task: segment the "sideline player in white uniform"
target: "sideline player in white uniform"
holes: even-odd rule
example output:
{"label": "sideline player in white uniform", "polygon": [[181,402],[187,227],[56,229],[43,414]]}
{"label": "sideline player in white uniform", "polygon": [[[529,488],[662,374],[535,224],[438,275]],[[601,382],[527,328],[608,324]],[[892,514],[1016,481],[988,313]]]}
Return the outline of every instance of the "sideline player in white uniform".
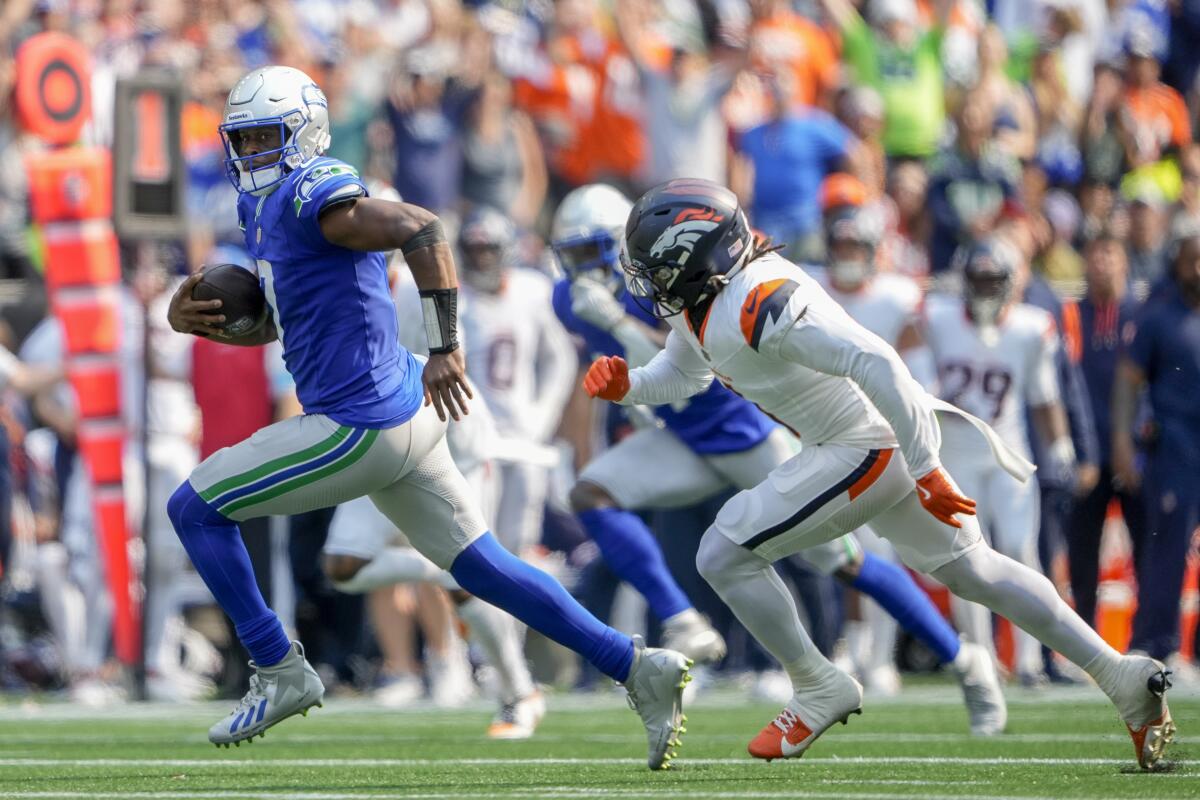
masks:
{"label": "sideline player in white uniform", "polygon": [[[521,635],[509,614],[462,591],[451,575],[412,548],[405,537],[365,496],[340,505],[335,513],[324,549],[324,569],[336,588],[347,593],[363,593],[401,583],[433,582],[448,591],[458,616],[497,674],[501,707],[486,732],[490,739],[524,739],[532,736],[545,713],[545,699],[532,680],[524,655]],[[448,424],[446,439],[450,454],[479,502],[488,526],[494,525],[496,478],[493,457],[495,446],[494,422],[486,403],[476,395],[469,414]],[[396,269],[393,274],[392,291],[396,309],[400,345],[416,354],[428,355],[429,348],[421,316],[419,290],[406,270]],[[447,677],[429,674],[438,667],[432,664],[426,673],[434,684]]]}
{"label": "sideline player in white uniform", "polygon": [[969,437],[1013,474],[1028,480],[1034,467],[1005,446],[985,423],[923,392],[892,348],[854,322],[808,275],[753,235],[732,191],[705,180],[674,180],[651,190],[636,203],[627,225],[622,259],[632,290],[668,319],[672,329],[665,350],[646,366],[629,371],[621,358],[598,358],[584,381],[589,394],[624,403],[667,404],[705,389],[716,377],[798,432],[805,447],[758,486],[731,498],[702,539],[697,567],[752,634],[786,667],[797,694],[748,746],[752,755],[766,759],[799,756],[829,727],[861,709],[862,687],[818,652],[799,621],[794,601],[771,566],[774,560],[873,521],[909,566],[928,572],[960,596],[985,605],[1018,624],[1089,673],[1116,706],[1133,739],[1140,766],[1155,767],[1175,732],[1164,694],[1169,685],[1163,664],[1146,656],[1120,656],[1065,604],[1045,577],[987,547],[974,516],[974,501],[963,496],[941,464],[941,420],[956,417],[967,424],[945,427],[947,438]]}
{"label": "sideline player in white uniform", "polygon": [[[1047,452],[1065,469],[1074,465],[1074,451],[1060,398],[1056,364],[1058,336],[1053,317],[1045,310],[1013,300],[1018,254],[1013,246],[996,239],[963,248],[956,259],[963,278],[963,298],[932,296],[926,306],[925,337],[936,364],[939,397],[989,423],[1009,449],[1027,459],[1031,458],[1025,408],[1029,407],[1036,431]],[[940,456],[964,493],[976,500],[981,531],[996,550],[1034,570],[1040,570],[1037,543],[1039,520],[1039,493],[1035,480],[1020,482],[997,466],[987,453],[966,445],[961,437],[947,435]],[[991,613],[978,604],[954,601],[957,626],[972,640],[994,650]],[[1017,673],[1023,684],[1036,685],[1045,681],[1040,644],[1031,635],[1018,629],[1016,636]],[[963,424],[951,418],[944,426]]]}
{"label": "sideline player in white uniform", "polygon": [[[804,267],[835,301],[839,303],[854,320],[895,348],[921,384],[930,387],[936,378],[930,354],[916,325],[924,296],[917,283],[905,275],[877,272],[877,251],[883,231],[883,222],[878,209],[842,201],[824,210],[827,261],[825,267]],[[868,597],[861,602],[862,621],[848,620],[845,629],[848,653],[862,680],[866,694],[897,695],[902,685],[894,659],[898,628],[894,619]],[[880,558],[896,561],[895,549],[866,525],[854,532],[862,547]],[[986,722],[972,723],[973,734],[1000,733],[1006,721],[1006,713],[998,713]],[[994,663],[986,671],[994,673]]]}
{"label": "sideline player in white uniform", "polygon": [[[230,178],[239,189],[238,214],[270,308],[266,321],[250,331],[231,336],[222,329],[221,301],[191,298],[200,276],[187,278],[173,298],[168,316],[174,329],[250,346],[279,338],[305,414],[276,423],[203,461],[167,502],[169,516],[195,567],[233,624],[255,663],[248,693],[233,711],[209,730],[210,741],[228,746],[264,733],[266,728],[322,702],[325,687],[258,592],[237,522],[254,516],[299,513],[367,495],[424,556],[451,573],[460,586],[576,652],[625,686],[648,734],[647,764],[654,769],[668,767],[683,728],[682,693],[690,664],[680,652],[647,648],[596,620],[551,577],[512,556],[488,531],[469,488],[450,458],[445,441],[446,415],[458,419],[467,412],[466,364],[456,339],[457,291],[453,256],[438,218],[417,206],[369,198],[353,167],[322,155],[330,141],[326,97],[309,77],[292,68],[273,66],[250,71],[231,90],[221,127]],[[395,306],[389,293],[385,252],[400,248],[420,290],[431,353],[424,367],[398,343]]]}
{"label": "sideline player in white uniform", "polygon": [[[458,241],[465,300],[472,313],[462,316],[463,335],[472,352],[468,374],[487,402],[505,448],[534,451],[544,449],[554,435],[577,374],[577,359],[571,342],[553,316],[550,305],[552,282],[538,271],[514,265],[517,233],[510,220],[497,210],[481,205],[467,214],[459,230]],[[548,467],[528,460],[507,460],[499,464],[500,483],[495,532],[501,543],[518,556],[540,540],[549,476]]]}
{"label": "sideline player in white uniform", "polygon": [[[583,469],[571,494],[573,509],[615,574],[638,589],[664,625],[664,642],[698,659],[717,660],[724,652],[724,642],[697,612],[669,572],[655,536],[632,510],[683,506],[696,503],[727,488],[751,489],[799,450],[797,439],[742,397],[717,383],[686,400],[654,409],[661,426],[646,426],[599,455]],[[614,230],[616,216],[625,219],[633,205],[610,186],[583,186],[567,196],[555,217],[554,248],[568,276],[554,286],[554,309],[565,326],[584,340],[594,356],[620,355],[640,366],[660,352],[666,338],[660,322],[642,308],[616,273],[621,229]],[[873,554],[864,554],[854,535],[848,534],[804,550],[799,556],[824,573],[878,601],[953,669],[962,684],[973,733],[996,734],[1004,727],[1006,711],[990,655],[980,647],[963,643],[907,572]],[[880,659],[891,663],[891,648]]]}

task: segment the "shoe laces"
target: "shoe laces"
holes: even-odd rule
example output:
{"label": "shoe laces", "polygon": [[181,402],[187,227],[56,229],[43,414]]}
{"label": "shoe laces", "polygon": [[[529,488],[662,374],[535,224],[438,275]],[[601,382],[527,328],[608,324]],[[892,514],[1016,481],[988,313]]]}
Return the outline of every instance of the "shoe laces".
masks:
{"label": "shoe laces", "polygon": [[[260,674],[256,671],[250,677],[248,682],[249,686],[248,690],[231,713],[236,714],[248,708],[255,708],[265,697],[265,688],[263,680]],[[250,662],[251,666],[255,666],[253,662]]]}
{"label": "shoe laces", "polygon": [[497,721],[507,724],[514,725],[517,723],[516,702],[509,702],[502,705],[497,715]]}
{"label": "shoe laces", "polygon": [[1157,671],[1148,678],[1147,683],[1147,689],[1156,697],[1162,698],[1166,690],[1172,688],[1172,683],[1169,677],[1174,673],[1169,669],[1163,669]]}
{"label": "shoe laces", "polygon": [[786,707],[772,722],[782,733],[786,733],[789,729],[799,722],[797,714]]}

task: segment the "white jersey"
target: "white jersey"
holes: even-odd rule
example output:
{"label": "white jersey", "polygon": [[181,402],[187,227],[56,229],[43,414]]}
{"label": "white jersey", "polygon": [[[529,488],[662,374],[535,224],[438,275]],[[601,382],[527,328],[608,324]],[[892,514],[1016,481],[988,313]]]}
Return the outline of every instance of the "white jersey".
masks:
{"label": "white jersey", "polygon": [[891,273],[879,274],[868,281],[858,292],[842,292],[833,287],[826,270],[820,269],[811,273],[833,299],[839,303],[854,320],[892,346],[896,346],[902,331],[918,315],[922,301],[922,292],[917,283],[908,277]]}
{"label": "white jersey", "polygon": [[990,336],[983,333],[968,317],[964,302],[956,298],[937,298],[929,303],[925,314],[926,340],[935,357],[941,398],[988,422],[1009,447],[1027,457],[1029,453],[1025,409],[1059,401],[1059,391],[1055,362],[1058,339],[1054,318],[1043,309],[1024,304],[1009,307]]}
{"label": "white jersey", "polygon": [[494,416],[498,432],[506,437],[543,443],[553,435],[573,386],[578,368],[578,359],[572,342],[554,315],[551,301],[552,283],[545,275],[528,269],[511,269],[499,294],[491,294],[463,288],[462,293],[468,301],[468,310],[458,316],[468,351],[468,375],[483,394]]}
{"label": "white jersey", "polygon": [[[472,385],[474,398],[468,402],[469,413],[457,421],[450,419],[447,429],[446,437],[452,458],[461,471],[468,475],[495,456],[497,447],[495,425],[490,409],[479,391]],[[392,292],[398,314],[398,337],[401,345],[420,358],[428,356],[428,344],[418,290],[410,272],[405,268],[396,273],[392,282]],[[459,340],[465,354],[470,355],[470,349],[461,332],[463,315],[469,307],[460,296],[459,313]]]}
{"label": "white jersey", "polygon": [[[756,260],[737,273],[715,299],[696,332],[684,314],[670,318],[671,331],[664,351],[645,367],[630,372],[631,389],[621,403],[662,404],[702,390],[714,376],[795,432],[806,445],[832,443],[871,448],[900,447],[912,476],[921,477],[939,466],[940,433],[934,412],[961,414],[959,410],[933,399],[913,379],[894,350],[881,339],[856,323],[814,280],[785,258],[772,254]],[[1011,457],[983,422],[967,417],[983,435],[1006,469],[1027,478],[1033,469],[1025,460]]]}

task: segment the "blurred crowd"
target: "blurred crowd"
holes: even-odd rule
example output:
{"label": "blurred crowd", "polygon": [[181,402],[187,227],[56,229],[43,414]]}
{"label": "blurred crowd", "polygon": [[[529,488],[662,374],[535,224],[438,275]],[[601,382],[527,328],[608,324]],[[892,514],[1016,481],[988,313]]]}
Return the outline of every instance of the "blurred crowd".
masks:
{"label": "blurred crowd", "polygon": [[[38,237],[30,222],[22,159],[44,146],[18,127],[12,104],[15,48],[37,31],[64,30],[92,53],[94,117],[85,134],[90,143],[112,144],[114,81],[154,66],[178,74],[187,89],[182,124],[189,234],[177,244],[123,244],[125,397],[148,400],[127,404],[126,497],[143,545],[131,549],[145,575],[146,682],[153,698],[186,699],[241,689],[245,658],[185,557],[164,513],[166,498],[200,459],[299,409],[276,348],[230,348],[170,331],[166,302],[181,277],[207,263],[247,263],[218,130],[228,90],[245,70],[274,62],[303,69],[325,89],[332,123],[332,155],[357,167],[375,194],[389,191],[438,213],[452,230],[479,205],[497,210],[512,231],[501,269],[521,272],[529,316],[547,319],[537,342],[470,351],[472,377],[491,406],[513,465],[534,476],[519,487],[524,507],[504,520],[531,556],[558,574],[599,615],[636,629],[656,624],[607,571],[571,514],[567,496],[578,468],[639,420],[614,419],[574,388],[581,358],[550,312],[548,286],[559,273],[548,237],[558,201],[575,186],[604,181],[631,196],[671,177],[704,177],[733,187],[751,219],[799,264],[825,260],[827,211],[848,205],[869,210],[878,227],[873,243],[876,270],[913,280],[926,292],[957,293],[960,248],[1002,237],[1017,255],[1018,293],[1054,315],[1062,354],[1057,375],[1075,450],[1068,462],[1040,453],[1040,561],[1085,618],[1097,622],[1098,583],[1126,550],[1141,600],[1129,644],[1190,673],[1191,652],[1180,655],[1181,598],[1200,509],[1200,322],[1200,148],[1193,139],[1200,99],[1200,3],[1193,0],[141,0],[6,0],[0,13],[0,281],[4,443],[0,516],[0,692],[65,687],[83,702],[105,703],[124,695],[108,637],[111,606],[91,517],[88,482],[75,451],[73,398],[62,381],[62,335],[46,312]],[[444,706],[462,703],[487,681],[460,637],[445,592],[432,583],[344,595],[323,574],[320,553],[335,513],[332,509],[292,518],[255,520],[243,528],[265,594],[336,685],[402,705],[424,694]],[[725,675],[760,674],[771,667],[694,572],[694,547],[723,498],[698,507],[648,514],[680,582],[731,642]],[[820,646],[835,651],[847,625],[843,591],[798,563],[785,566]],[[540,680],[573,686],[596,680],[532,635],[525,644]],[[464,290],[480,308],[506,284],[467,264]],[[533,409],[506,409],[515,381]],[[922,666],[919,652],[901,649],[905,667]],[[1135,408],[1109,412],[1126,389]],[[1192,372],[1162,368],[1191,358]]]}

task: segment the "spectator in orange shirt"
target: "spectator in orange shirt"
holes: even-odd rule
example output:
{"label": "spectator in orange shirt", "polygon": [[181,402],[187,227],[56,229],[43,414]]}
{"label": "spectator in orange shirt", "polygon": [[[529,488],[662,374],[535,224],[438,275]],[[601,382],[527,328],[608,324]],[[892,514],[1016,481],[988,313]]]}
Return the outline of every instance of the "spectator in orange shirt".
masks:
{"label": "spectator in orange shirt", "polygon": [[778,75],[786,70],[789,74],[790,103],[794,106],[814,106],[828,110],[832,108],[832,94],[839,81],[840,71],[835,47],[828,34],[818,25],[795,12],[787,0],[750,0],[751,21],[749,34],[752,66],[758,72]]}
{"label": "spectator in orange shirt", "polygon": [[599,26],[595,0],[560,0],[556,5],[539,64],[515,83],[517,105],[528,112],[543,132],[557,195],[572,187],[601,180],[631,186],[642,164],[645,144],[640,121],[641,100],[636,69],[620,44]]}
{"label": "spectator in orange shirt", "polygon": [[1178,92],[1160,81],[1161,67],[1151,31],[1134,30],[1130,33],[1126,47],[1125,87],[1123,95],[1122,114],[1125,153],[1128,169],[1135,169],[1175,154],[1192,141],[1192,134],[1187,107]]}

